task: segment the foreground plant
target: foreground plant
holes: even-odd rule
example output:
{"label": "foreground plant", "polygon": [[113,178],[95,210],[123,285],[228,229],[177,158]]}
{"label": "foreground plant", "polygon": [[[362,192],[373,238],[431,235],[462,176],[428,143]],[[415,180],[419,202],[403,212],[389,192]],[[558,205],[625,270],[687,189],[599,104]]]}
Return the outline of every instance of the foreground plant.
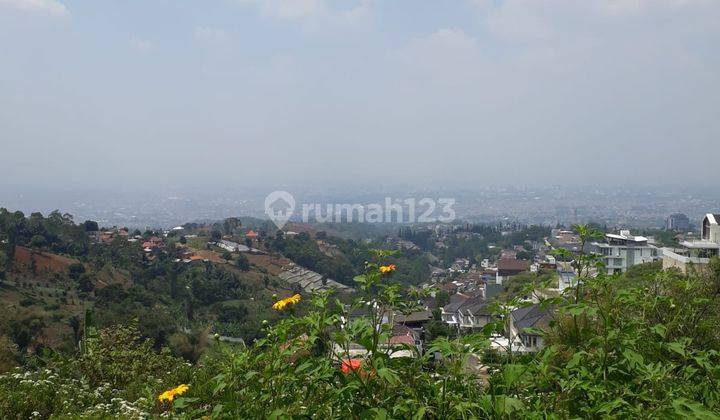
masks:
{"label": "foreground plant", "polygon": [[158,401],[163,402],[167,402],[169,403],[173,401],[175,397],[183,394],[189,390],[189,386],[185,384],[182,384],[176,387],[165,391],[158,396]]}
{"label": "foreground plant", "polygon": [[278,301],[272,305],[272,308],[278,311],[282,311],[287,307],[293,306],[297,304],[301,301],[301,294],[296,294],[289,297]]}

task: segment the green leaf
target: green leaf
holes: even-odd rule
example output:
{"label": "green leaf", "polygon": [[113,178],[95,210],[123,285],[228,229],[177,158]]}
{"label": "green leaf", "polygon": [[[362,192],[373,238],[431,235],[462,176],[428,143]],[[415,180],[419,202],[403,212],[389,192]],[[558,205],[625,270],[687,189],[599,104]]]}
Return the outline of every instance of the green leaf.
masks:
{"label": "green leaf", "polygon": [[678,398],[672,402],[672,406],[678,418],[686,418],[715,420],[719,417],[703,405],[694,401],[691,401],[684,398]]}
{"label": "green leaf", "polygon": [[420,420],[424,418],[427,410],[427,407],[420,407],[413,416],[413,420]]}
{"label": "green leaf", "polygon": [[505,386],[510,387],[517,382],[526,371],[527,369],[526,365],[514,364],[507,364],[503,366],[503,382]]}
{"label": "green leaf", "polygon": [[385,409],[381,408],[375,408],[369,409],[361,412],[359,418],[365,420],[365,419],[382,420],[386,420],[390,418],[389,413]]}
{"label": "green leaf", "polygon": [[199,400],[198,398],[190,398],[180,397],[175,400],[173,404],[173,408],[176,409],[181,409],[185,408],[190,405],[190,404]]}
{"label": "green leaf", "polygon": [[284,409],[280,408],[273,411],[268,417],[268,419],[273,420],[290,419],[291,417],[286,413]]}
{"label": "green leaf", "polygon": [[685,348],[685,344],[681,342],[676,341],[674,342],[668,343],[667,346],[670,350],[675,352],[684,357],[686,356]]}
{"label": "green leaf", "polygon": [[656,334],[663,338],[665,338],[667,333],[667,327],[661,324],[657,324],[650,329]]}
{"label": "green leaf", "polygon": [[637,367],[642,366],[644,361],[642,355],[628,348],[622,351],[622,354],[632,367]]}
{"label": "green leaf", "polygon": [[378,377],[384,380],[393,385],[397,385],[401,382],[400,379],[397,374],[388,368],[379,368],[381,369],[377,369],[377,373]]}
{"label": "green leaf", "polygon": [[616,398],[616,399],[604,403],[600,405],[598,412],[607,415],[611,414],[615,410],[627,404],[622,398]]}
{"label": "green leaf", "polygon": [[524,405],[522,401],[516,398],[503,395],[498,395],[495,401],[496,401],[494,408],[496,412],[507,416],[512,414],[523,409]]}
{"label": "green leaf", "polygon": [[576,352],[571,358],[568,362],[566,366],[567,369],[571,369],[577,366],[585,353],[583,352]]}

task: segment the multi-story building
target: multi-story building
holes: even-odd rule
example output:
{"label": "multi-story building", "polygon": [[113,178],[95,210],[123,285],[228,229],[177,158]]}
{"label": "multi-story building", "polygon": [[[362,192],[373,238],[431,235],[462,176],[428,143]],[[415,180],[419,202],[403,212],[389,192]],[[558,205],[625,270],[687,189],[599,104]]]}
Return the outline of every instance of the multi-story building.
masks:
{"label": "multi-story building", "polygon": [[684,214],[680,213],[674,213],[669,216],[666,220],[666,230],[670,230],[682,232],[686,232],[690,228],[690,224],[688,216]]}
{"label": "multi-story building", "polygon": [[602,255],[608,274],[623,273],[630,267],[639,264],[655,261],[659,259],[657,247],[648,243],[648,238],[641,236],[632,236],[629,230],[621,230],[619,234],[605,234],[606,241],[602,243],[596,242],[592,244],[596,247],[598,253]]}
{"label": "multi-story building", "polygon": [[704,270],[712,257],[717,257],[720,252],[720,214],[709,214],[705,215],[701,223],[701,240],[682,241],[679,248],[663,248],[663,269],[676,268],[686,274],[691,267],[699,271]]}

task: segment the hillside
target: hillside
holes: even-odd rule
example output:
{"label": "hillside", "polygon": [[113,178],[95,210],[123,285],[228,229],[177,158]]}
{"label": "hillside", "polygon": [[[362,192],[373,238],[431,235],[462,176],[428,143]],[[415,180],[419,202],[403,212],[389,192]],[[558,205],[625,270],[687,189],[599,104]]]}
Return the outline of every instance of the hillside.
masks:
{"label": "hillside", "polygon": [[[544,302],[557,309],[542,335],[548,346],[534,354],[495,351],[492,344],[504,323],[501,318],[476,333],[459,337],[437,336],[428,346],[428,352],[421,352],[410,342],[388,340],[389,328],[381,315],[413,304],[396,296],[391,280],[397,268],[383,264],[391,254],[382,251],[359,279],[357,296],[347,305],[325,297],[284,299],[278,310],[286,315],[285,321],[266,328],[266,337],[245,349],[219,341],[207,342],[199,359],[190,364],[168,352],[153,350],[154,342],[141,340],[136,323],[85,332],[80,352],[48,359],[39,370],[28,366],[0,376],[0,410],[25,417],[217,418],[615,418],[717,418],[720,413],[720,394],[715,386],[720,378],[720,337],[717,333],[719,261],[715,261],[708,277],[683,276],[676,272],[661,272],[657,264],[639,267],[623,275],[586,278],[581,291],[555,297]],[[182,343],[186,359],[207,338]],[[515,297],[507,305],[523,305]],[[496,307],[496,314],[503,314],[503,306]]]}
{"label": "hillside", "polygon": [[[82,328],[107,326],[137,320],[141,336],[155,340],[155,347],[170,345],[174,336],[190,336],[200,329],[249,341],[263,336],[263,321],[276,322],[280,315],[268,307],[279,296],[286,296],[304,290],[299,283],[284,280],[281,275],[297,265],[292,260],[266,247],[262,239],[256,239],[257,252],[229,252],[216,244],[217,227],[232,240],[241,226],[239,220],[210,226],[200,225],[189,227],[180,235],[149,231],[144,233],[115,228],[99,230],[93,222],[75,224],[71,217],[54,214],[46,218],[36,213],[29,217],[0,210],[0,238],[4,244],[0,253],[0,299],[4,315],[0,325],[0,336],[8,336],[24,354],[33,354],[46,347],[66,352],[77,348]],[[331,261],[342,256],[329,257],[322,255],[323,260]],[[345,281],[351,281],[353,275],[350,271]]]}

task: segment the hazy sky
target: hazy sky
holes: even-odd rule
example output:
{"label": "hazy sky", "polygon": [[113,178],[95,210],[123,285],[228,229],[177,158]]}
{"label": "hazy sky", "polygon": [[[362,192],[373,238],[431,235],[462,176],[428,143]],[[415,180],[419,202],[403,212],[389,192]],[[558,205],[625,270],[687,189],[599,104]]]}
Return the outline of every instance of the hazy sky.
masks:
{"label": "hazy sky", "polygon": [[0,0],[0,184],[87,187],[129,186],[323,184],[409,183],[414,185],[571,184],[716,184],[720,176],[720,2],[714,0],[458,0],[454,1],[342,0]]}

